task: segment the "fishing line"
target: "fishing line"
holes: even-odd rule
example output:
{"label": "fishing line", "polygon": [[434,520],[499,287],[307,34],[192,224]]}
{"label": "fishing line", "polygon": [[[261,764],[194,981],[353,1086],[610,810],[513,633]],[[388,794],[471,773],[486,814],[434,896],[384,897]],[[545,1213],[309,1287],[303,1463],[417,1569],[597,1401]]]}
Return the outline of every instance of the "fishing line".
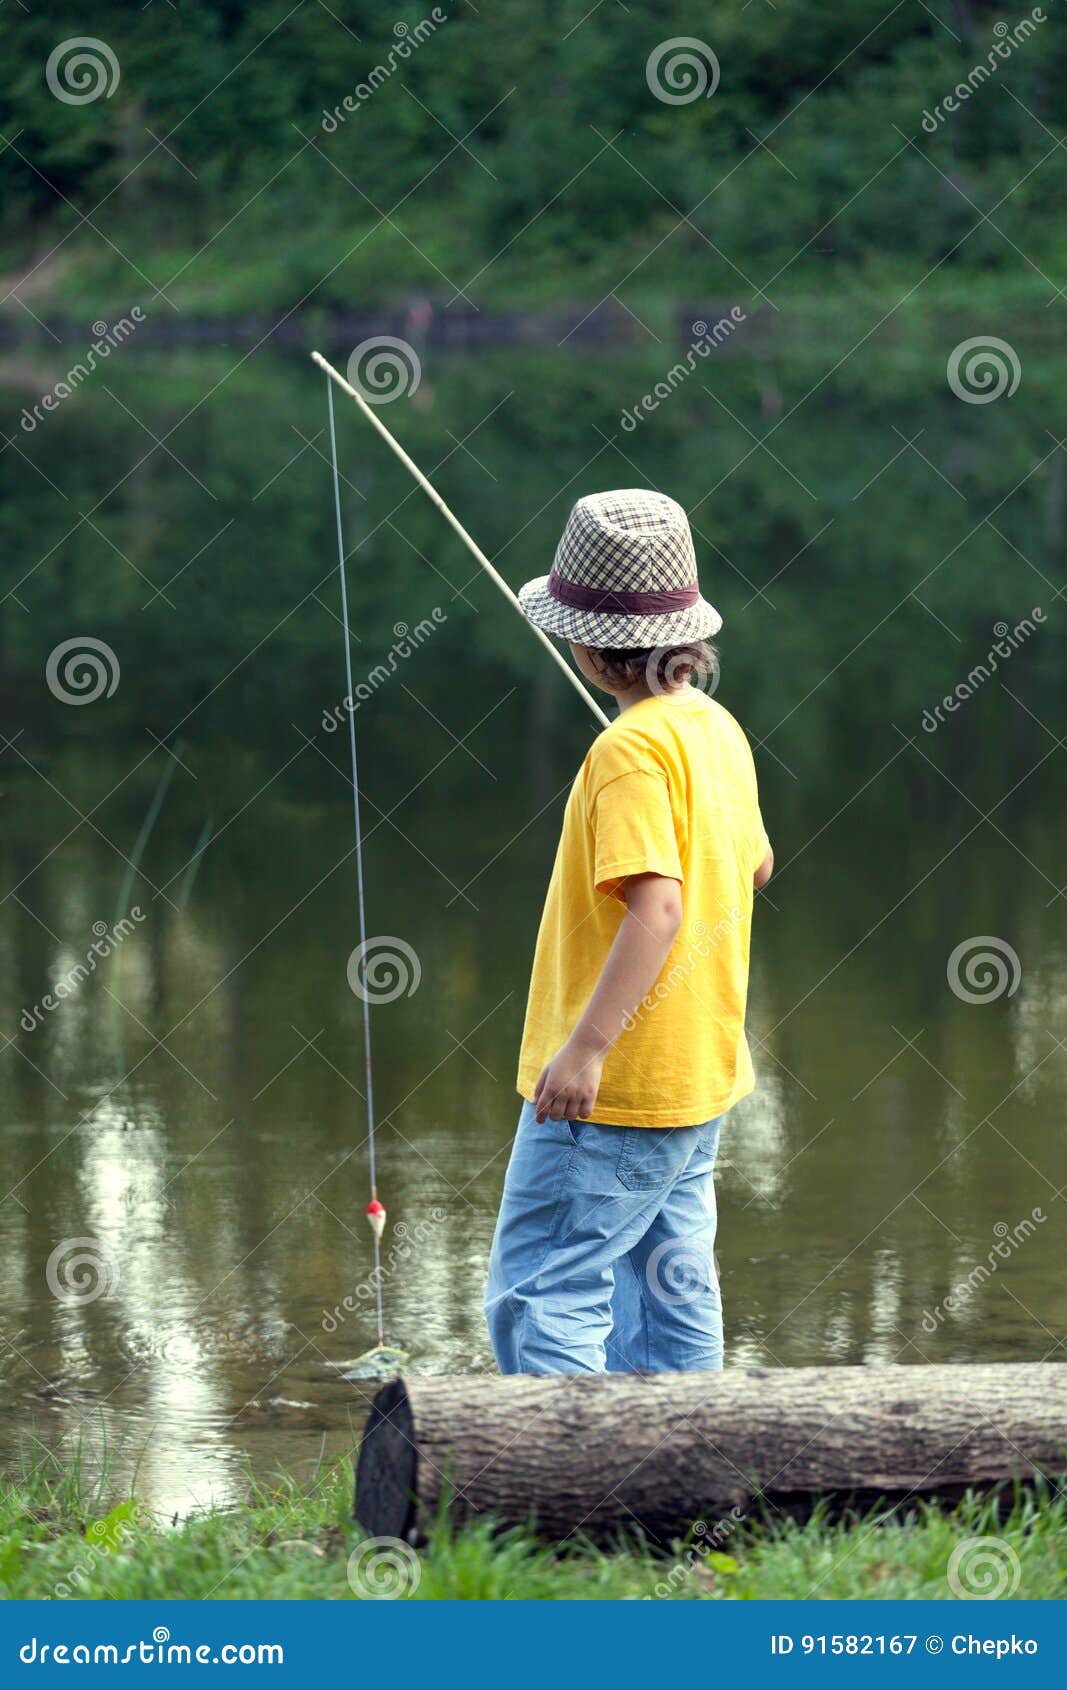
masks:
{"label": "fishing line", "polygon": [[[328,410],[342,614],[347,688],[349,735],[357,875],[357,894],[360,962],[365,968],[367,947],[362,833],[358,781],[357,747],[354,720],[351,642],[347,595],[339,477],[332,384],[327,376]],[[387,1213],[378,1198],[369,993],[365,987],[360,993],[363,1006],[363,1038],[368,1132],[370,1193],[367,1215],[373,1233],[375,1294],[378,1347],[384,1347],[383,1299],[380,1248]]]}

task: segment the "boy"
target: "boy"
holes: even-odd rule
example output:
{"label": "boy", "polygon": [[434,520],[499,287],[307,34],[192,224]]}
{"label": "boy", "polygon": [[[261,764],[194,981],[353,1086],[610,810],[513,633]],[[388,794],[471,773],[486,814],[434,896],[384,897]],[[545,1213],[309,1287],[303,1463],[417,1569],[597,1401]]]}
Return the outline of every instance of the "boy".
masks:
{"label": "boy", "polygon": [[536,948],[518,1074],[523,1104],[491,1253],[485,1311],[501,1372],[716,1371],[722,1366],[722,1317],[713,1249],[716,1219],[713,1174],[722,1116],[755,1085],[743,1027],[753,895],[770,877],[774,860],[759,812],[754,767],[744,734],[726,711],[689,683],[715,659],[704,641],[719,630],[722,618],[700,595],[692,536],[682,507],[661,494],[635,490],[583,497],[571,512],[549,576],[526,583],[519,600],[532,623],[568,641],[577,667],[591,684],[616,697],[620,716],[595,739],[571,791]]}

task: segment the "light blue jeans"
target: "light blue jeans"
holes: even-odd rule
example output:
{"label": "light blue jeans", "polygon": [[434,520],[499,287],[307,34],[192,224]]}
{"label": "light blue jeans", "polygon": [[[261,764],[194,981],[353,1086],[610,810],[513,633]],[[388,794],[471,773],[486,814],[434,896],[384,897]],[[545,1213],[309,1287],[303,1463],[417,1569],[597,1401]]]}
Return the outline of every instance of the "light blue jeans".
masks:
{"label": "light blue jeans", "polygon": [[502,1373],[540,1373],[720,1370],[723,1351],[721,1300],[714,1257],[716,1211],[713,1175],[722,1118],[700,1125],[671,1128],[622,1127],[578,1121],[537,1123],[532,1104],[523,1104],[490,1256],[485,1308],[494,1353]]}

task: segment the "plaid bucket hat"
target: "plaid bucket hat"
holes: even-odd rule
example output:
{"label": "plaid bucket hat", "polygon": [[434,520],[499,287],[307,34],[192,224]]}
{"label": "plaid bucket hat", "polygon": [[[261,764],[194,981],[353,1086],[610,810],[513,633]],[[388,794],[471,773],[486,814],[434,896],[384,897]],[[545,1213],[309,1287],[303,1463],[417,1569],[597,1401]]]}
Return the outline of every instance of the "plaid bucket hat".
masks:
{"label": "plaid bucket hat", "polygon": [[518,595],[523,614],[540,629],[576,644],[604,648],[652,648],[712,637],[723,624],[718,611],[700,596],[696,558],[688,519],[680,504],[664,495],[639,488],[588,495],[574,505],[559,543],[551,573],[527,582]]}

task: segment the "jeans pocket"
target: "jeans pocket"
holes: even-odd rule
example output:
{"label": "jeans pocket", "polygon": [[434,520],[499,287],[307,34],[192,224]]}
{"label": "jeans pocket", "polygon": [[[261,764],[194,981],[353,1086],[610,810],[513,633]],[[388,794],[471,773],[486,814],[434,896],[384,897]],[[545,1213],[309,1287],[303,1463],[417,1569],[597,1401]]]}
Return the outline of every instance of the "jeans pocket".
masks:
{"label": "jeans pocket", "polygon": [[674,1175],[678,1158],[674,1142],[677,1129],[636,1128],[628,1127],[621,1129],[622,1141],[616,1170],[618,1179],[627,1189],[635,1191],[662,1189],[670,1183]]}
{"label": "jeans pocket", "polygon": [[548,1118],[542,1123],[537,1124],[536,1131],[544,1145],[553,1149],[558,1146],[559,1151],[564,1153],[578,1148],[583,1133],[589,1123],[584,1121],[564,1119],[557,1121]]}

